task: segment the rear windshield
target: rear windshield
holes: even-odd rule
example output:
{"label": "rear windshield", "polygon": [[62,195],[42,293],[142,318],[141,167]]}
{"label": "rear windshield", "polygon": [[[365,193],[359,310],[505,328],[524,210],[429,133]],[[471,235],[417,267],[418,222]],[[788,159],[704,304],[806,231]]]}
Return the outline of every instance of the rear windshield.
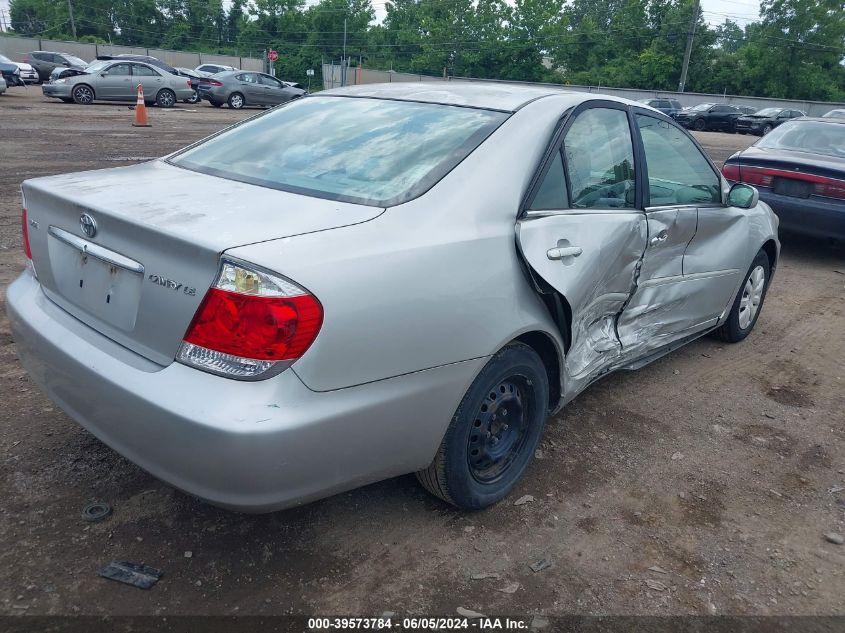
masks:
{"label": "rear windshield", "polygon": [[845,157],[845,125],[815,121],[801,121],[791,120],[777,127],[755,144],[759,147],[773,149],[792,150],[837,157]]}
{"label": "rear windshield", "polygon": [[436,183],[470,153],[508,117],[507,113],[456,106],[362,98],[326,97],[306,97],[240,124],[175,156],[170,162],[181,167],[238,181],[314,196],[376,206],[394,206],[420,195]]}

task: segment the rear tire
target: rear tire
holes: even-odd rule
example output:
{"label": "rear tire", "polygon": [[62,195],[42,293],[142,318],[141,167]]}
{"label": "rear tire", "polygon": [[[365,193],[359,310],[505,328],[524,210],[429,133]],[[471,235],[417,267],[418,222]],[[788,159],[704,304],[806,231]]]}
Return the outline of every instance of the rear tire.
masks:
{"label": "rear tire", "polygon": [[76,103],[82,105],[91,105],[95,98],[94,90],[86,84],[79,84],[73,88],[72,95],[72,100]]}
{"label": "rear tire", "polygon": [[182,100],[185,102],[183,103],[192,104],[196,104],[199,100],[199,96],[196,90],[194,90],[192,96],[188,99]]}
{"label": "rear tire", "polygon": [[242,109],[245,104],[245,100],[243,95],[239,92],[235,92],[230,95],[228,99],[228,104],[230,108],[235,109]]}
{"label": "rear tire", "polygon": [[171,108],[176,102],[176,96],[174,92],[167,88],[163,88],[157,93],[155,102],[158,107],[165,108]]}
{"label": "rear tire", "polygon": [[543,362],[533,349],[523,343],[512,343],[495,354],[472,383],[457,409],[431,465],[426,469],[416,473],[418,481],[431,493],[449,503],[463,509],[480,509],[497,502],[507,495],[521,477],[530,462],[543,431],[549,403],[549,385]]}
{"label": "rear tire", "polygon": [[768,287],[770,276],[770,264],[767,254],[761,249],[757,254],[748,271],[732,306],[728,318],[719,328],[714,331],[714,336],[726,342],[733,343],[740,342],[750,334],[761,312]]}

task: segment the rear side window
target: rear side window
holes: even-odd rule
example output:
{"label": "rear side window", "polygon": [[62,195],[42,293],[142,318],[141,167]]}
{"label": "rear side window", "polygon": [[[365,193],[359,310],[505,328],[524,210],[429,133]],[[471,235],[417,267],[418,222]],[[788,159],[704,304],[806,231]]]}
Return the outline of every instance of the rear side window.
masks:
{"label": "rear side window", "polygon": [[508,117],[507,113],[456,106],[363,98],[327,97],[307,97],[253,118],[175,156],[171,163],[196,171],[253,184],[320,197],[376,206],[394,206],[420,195],[443,177],[472,151]]}
{"label": "rear side window", "polygon": [[568,205],[565,179],[564,174],[562,160],[560,151],[556,151],[553,160],[529,208],[532,210],[542,210],[565,209]]}
{"label": "rear side window", "polygon": [[563,147],[569,184],[570,201],[573,208],[610,208],[633,207],[635,203],[635,179],[633,146],[626,112],[622,110],[602,108],[592,108],[580,113],[565,135]]}

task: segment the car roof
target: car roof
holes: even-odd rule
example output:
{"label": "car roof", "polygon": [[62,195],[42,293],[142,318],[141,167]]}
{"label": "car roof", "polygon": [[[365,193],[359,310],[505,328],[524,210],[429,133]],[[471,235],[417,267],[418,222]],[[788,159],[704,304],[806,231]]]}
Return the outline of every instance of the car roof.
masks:
{"label": "car roof", "polygon": [[515,111],[529,103],[541,98],[553,95],[564,95],[569,97],[573,106],[587,100],[598,99],[613,101],[630,105],[643,106],[639,102],[602,94],[571,91],[561,87],[528,85],[488,82],[462,81],[444,81],[442,82],[402,82],[383,84],[367,84],[326,90],[319,92],[319,96],[364,97],[454,105],[506,111]]}
{"label": "car roof", "polygon": [[845,125],[845,118],[825,117],[813,117],[803,116],[801,117],[797,117],[791,120],[795,122],[806,121],[812,121],[832,124]]}

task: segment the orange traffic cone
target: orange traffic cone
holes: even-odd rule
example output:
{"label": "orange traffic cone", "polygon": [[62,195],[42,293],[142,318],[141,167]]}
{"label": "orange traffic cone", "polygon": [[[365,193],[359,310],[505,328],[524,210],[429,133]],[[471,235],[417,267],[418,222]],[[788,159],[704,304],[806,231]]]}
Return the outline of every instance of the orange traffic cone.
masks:
{"label": "orange traffic cone", "polygon": [[148,123],[146,111],[142,85],[138,83],[137,92],[137,98],[135,110],[135,120],[132,125],[135,127],[150,127],[152,126]]}

